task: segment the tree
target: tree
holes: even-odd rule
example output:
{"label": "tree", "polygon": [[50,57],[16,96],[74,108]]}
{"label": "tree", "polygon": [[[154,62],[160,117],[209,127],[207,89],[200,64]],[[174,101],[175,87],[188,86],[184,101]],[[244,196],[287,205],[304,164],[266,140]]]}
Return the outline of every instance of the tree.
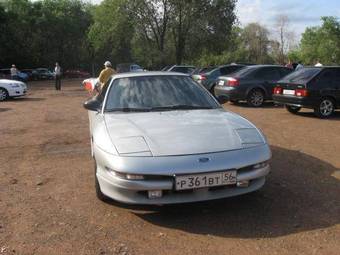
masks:
{"label": "tree", "polygon": [[286,56],[289,51],[293,49],[294,45],[294,39],[295,35],[294,34],[289,28],[290,27],[289,20],[288,16],[279,14],[276,18],[275,27],[276,32],[278,36],[278,45],[275,45],[274,49],[275,49],[273,53],[276,55],[277,60],[280,64],[284,64],[286,61]]}
{"label": "tree", "polygon": [[324,64],[330,65],[335,64],[339,64],[340,60],[340,23],[338,19],[334,17],[322,17],[322,26],[312,27],[306,28],[305,32],[303,33],[299,49],[293,52],[295,56],[299,56],[304,63],[313,65],[318,60]]}

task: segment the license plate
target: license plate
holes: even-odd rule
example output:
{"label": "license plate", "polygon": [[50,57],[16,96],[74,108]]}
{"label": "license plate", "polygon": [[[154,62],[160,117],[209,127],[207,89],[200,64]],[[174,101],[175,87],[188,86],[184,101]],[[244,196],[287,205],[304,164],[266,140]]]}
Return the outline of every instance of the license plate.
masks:
{"label": "license plate", "polygon": [[176,190],[196,189],[199,188],[210,187],[235,184],[237,179],[236,177],[238,172],[234,171],[225,171],[223,172],[212,173],[204,174],[192,175],[176,176],[175,181],[176,181],[176,185],[175,186]]}
{"label": "license plate", "polygon": [[218,83],[218,85],[223,86],[224,85],[224,81],[222,80],[221,79]]}
{"label": "license plate", "polygon": [[288,90],[284,89],[283,92],[283,94],[288,95],[295,95],[295,90]]}

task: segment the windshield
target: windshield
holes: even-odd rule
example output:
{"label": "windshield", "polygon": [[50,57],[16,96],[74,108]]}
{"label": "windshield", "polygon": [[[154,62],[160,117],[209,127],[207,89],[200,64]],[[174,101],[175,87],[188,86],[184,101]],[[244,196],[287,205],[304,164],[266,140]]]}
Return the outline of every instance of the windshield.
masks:
{"label": "windshield", "polygon": [[303,68],[288,75],[283,78],[282,81],[294,82],[305,81],[309,80],[313,77],[318,73],[319,73],[321,69],[319,68]]}
{"label": "windshield", "polygon": [[185,76],[144,76],[140,77],[121,78],[114,81],[108,93],[107,99],[105,107],[105,111],[157,111],[168,110],[191,109],[212,109],[220,107],[204,88],[201,87],[190,78]]}

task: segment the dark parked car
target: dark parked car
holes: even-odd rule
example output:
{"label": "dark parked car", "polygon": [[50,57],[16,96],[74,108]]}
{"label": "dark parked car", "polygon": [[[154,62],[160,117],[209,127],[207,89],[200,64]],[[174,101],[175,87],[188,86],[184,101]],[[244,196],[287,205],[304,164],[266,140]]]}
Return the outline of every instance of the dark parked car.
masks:
{"label": "dark parked car", "polygon": [[162,70],[164,71],[173,72],[177,72],[181,73],[190,74],[195,70],[195,66],[178,65],[174,65],[170,67],[165,70],[163,70],[164,69],[166,68],[163,68]]}
{"label": "dark parked car", "polygon": [[21,69],[21,72],[26,74],[28,76],[28,80],[32,80],[33,78],[33,69]]}
{"label": "dark parked car", "polygon": [[63,75],[66,78],[89,78],[91,76],[88,72],[77,69],[73,69],[75,70],[66,70]]}
{"label": "dark parked car", "polygon": [[282,66],[270,65],[254,65],[245,67],[238,71],[228,76],[222,76],[219,78],[214,90],[216,97],[222,96],[227,97],[231,102],[235,103],[241,100],[246,100],[249,106],[258,107],[262,105],[265,100],[272,100],[272,95],[273,89],[277,82],[279,80],[293,71],[293,70]]}
{"label": "dark parked car", "polygon": [[309,108],[314,109],[314,113],[321,118],[326,118],[333,114],[333,113],[336,108],[340,108],[340,67],[308,67],[310,68],[305,68],[292,73],[279,81],[274,89],[273,98],[276,103],[284,104],[287,110],[292,113],[297,113],[302,108]]}
{"label": "dark parked car", "polygon": [[34,80],[41,80],[52,79],[54,78],[54,74],[49,69],[45,68],[37,68],[32,71],[32,76]]}
{"label": "dark parked car", "polygon": [[233,65],[226,65],[215,67],[209,68],[205,71],[204,72],[199,74],[200,75],[193,75],[193,79],[195,80],[202,85],[213,94],[214,94],[214,88],[218,79],[218,77],[225,75],[227,75],[237,71],[241,69],[246,66],[242,65],[235,64]]}

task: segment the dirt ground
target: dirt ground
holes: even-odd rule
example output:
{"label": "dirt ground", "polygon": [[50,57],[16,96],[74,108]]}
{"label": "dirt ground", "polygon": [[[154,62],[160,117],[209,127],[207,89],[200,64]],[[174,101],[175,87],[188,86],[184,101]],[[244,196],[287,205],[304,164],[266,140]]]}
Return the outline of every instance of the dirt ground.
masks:
{"label": "dirt ground", "polygon": [[225,108],[238,113],[252,121],[266,134],[273,151],[272,172],[262,190],[244,196],[205,203],[158,207],[147,207],[125,206],[114,202],[104,203],[96,199],[94,189],[94,171],[90,151],[87,112],[81,107],[88,94],[81,88],[79,80],[65,81],[61,92],[53,90],[52,82],[38,82],[30,84],[30,92],[26,98],[11,100],[0,103],[0,254],[182,254],[310,254],[340,255],[340,111],[330,120],[316,119],[311,111],[305,109],[298,115],[292,115],[282,108],[269,104],[259,109],[248,108],[244,103],[237,106],[226,104]]}

